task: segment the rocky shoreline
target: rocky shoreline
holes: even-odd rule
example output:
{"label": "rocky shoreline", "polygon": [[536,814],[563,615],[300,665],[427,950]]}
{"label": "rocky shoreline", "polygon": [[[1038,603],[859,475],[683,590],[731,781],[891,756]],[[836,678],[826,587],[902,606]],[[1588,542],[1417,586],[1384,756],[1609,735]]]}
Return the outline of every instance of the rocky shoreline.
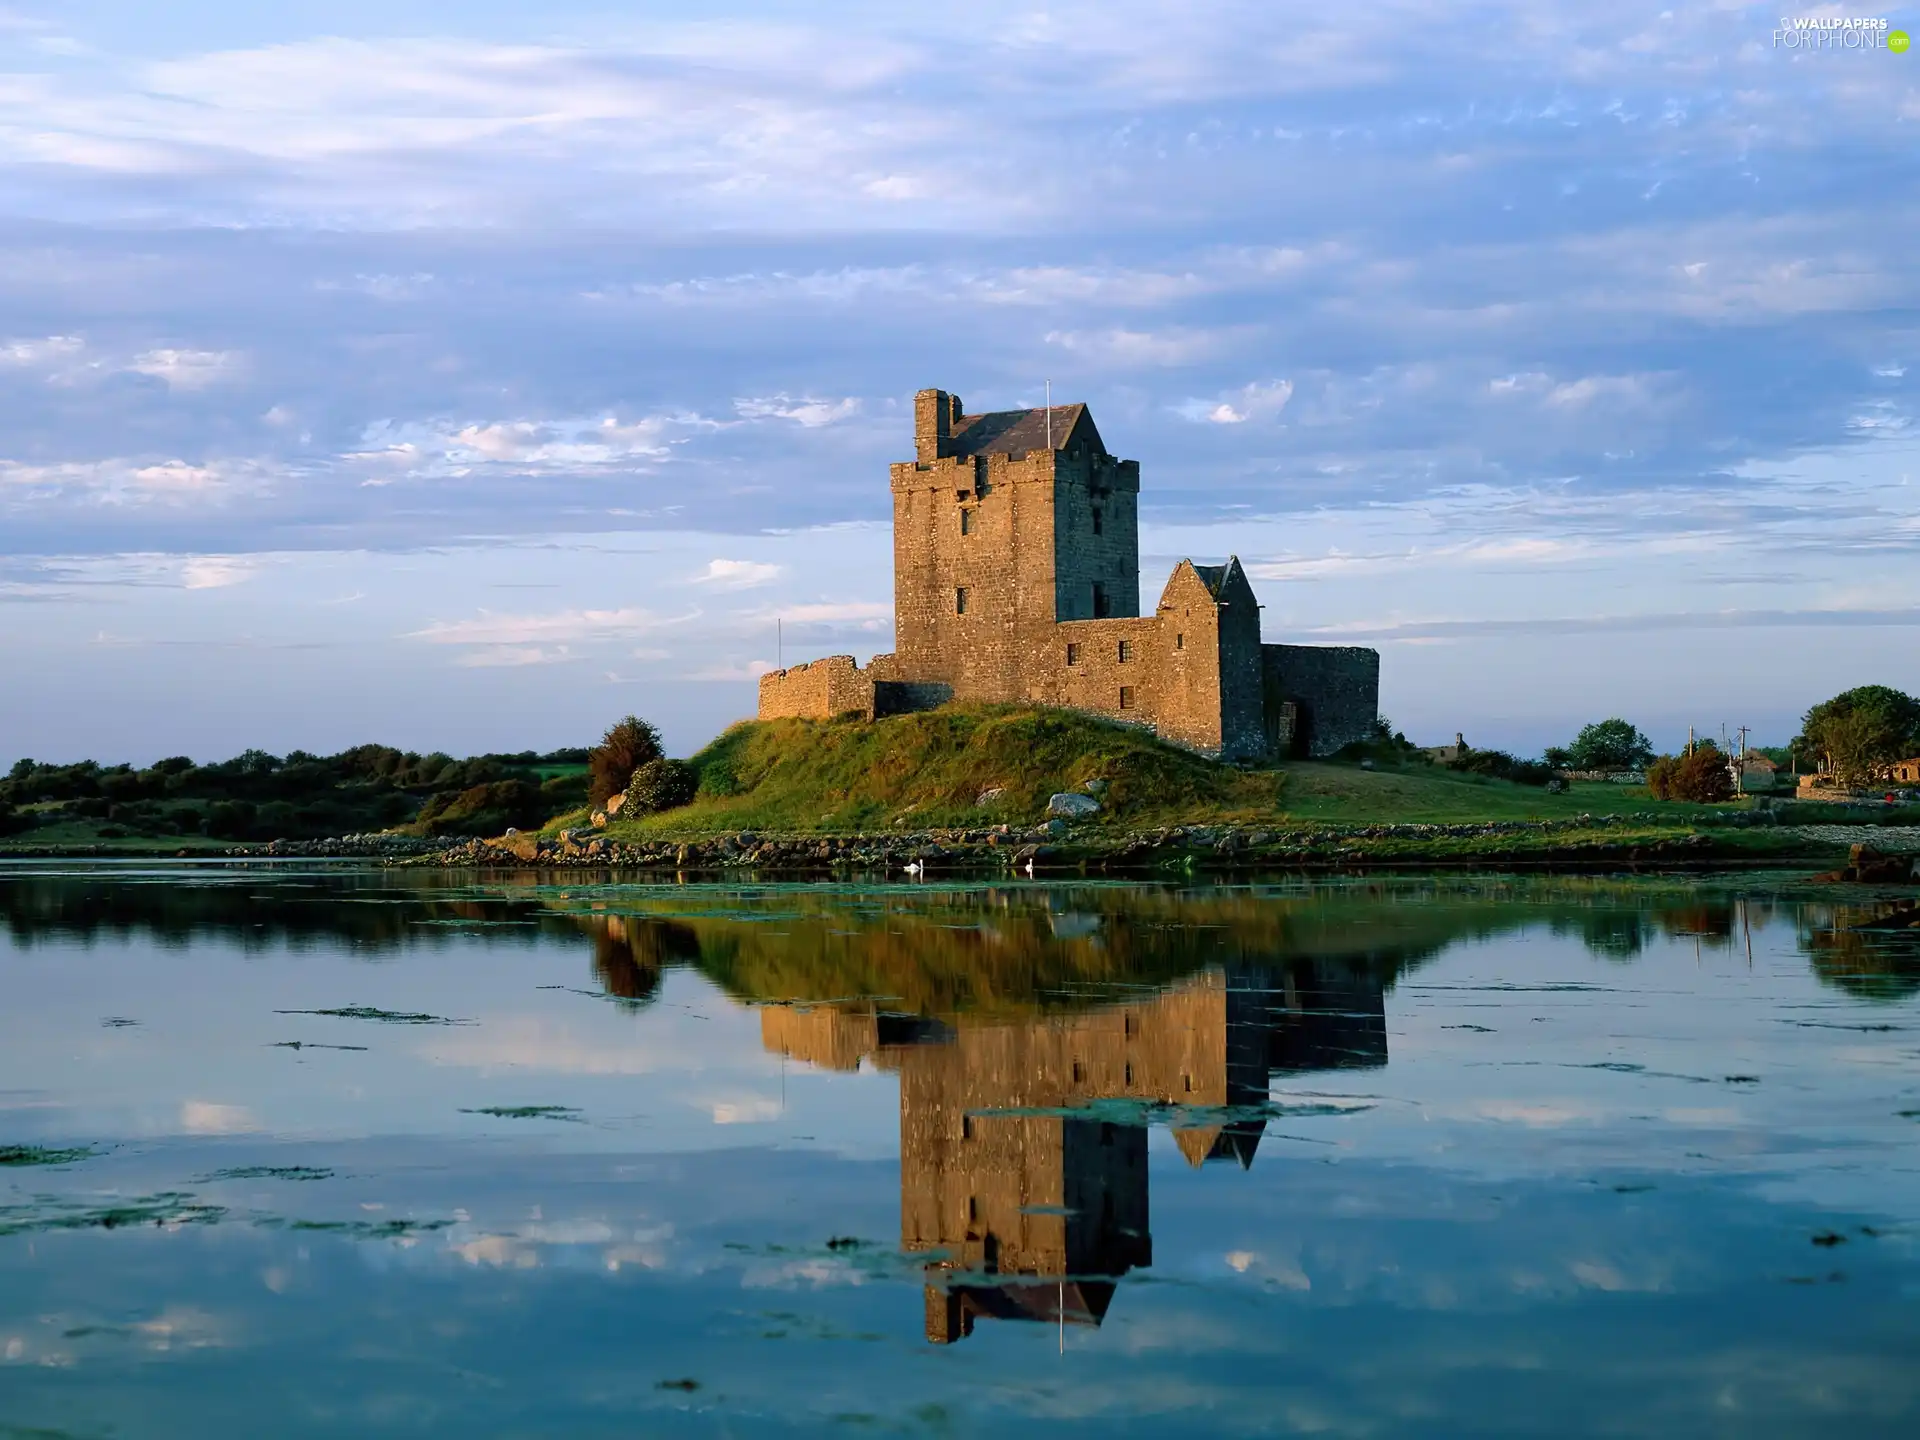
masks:
{"label": "rocky shoreline", "polygon": [[[845,874],[1118,874],[1383,868],[1703,868],[1714,864],[1820,862],[1862,842],[1886,853],[1920,852],[1920,826],[1779,826],[1763,812],[1726,814],[1688,831],[1655,812],[1621,815],[1582,815],[1553,820],[1327,826],[1187,825],[1131,830],[1054,818],[1041,825],[834,835],[774,835],[748,831],[695,838],[628,838],[594,828],[455,840],[380,833],[178,851],[180,857],[241,860],[358,859],[393,865],[472,870],[615,870],[678,874],[768,873],[800,877]],[[128,854],[104,845],[13,852],[24,857],[111,858]],[[1772,842],[1762,848],[1711,832],[1763,830]]]}
{"label": "rocky shoreline", "polygon": [[[798,875],[845,872],[1036,874],[1349,867],[1374,863],[1437,864],[1469,857],[1474,864],[1701,864],[1721,853],[1711,837],[1697,834],[1621,837],[1572,833],[1628,828],[1625,818],[1584,816],[1555,821],[1380,825],[1344,829],[1198,825],[1123,832],[1078,830],[1058,818],[1043,826],[836,836],[775,836],[746,831],[696,839],[626,840],[586,828],[553,836],[513,835],[497,840],[476,839],[395,863],[461,869],[615,869],[683,873],[747,871]],[[1475,853],[1471,857],[1416,853],[1422,844],[1540,836],[1569,833],[1570,844]],[[1380,854],[1380,841],[1412,842],[1415,854]]]}

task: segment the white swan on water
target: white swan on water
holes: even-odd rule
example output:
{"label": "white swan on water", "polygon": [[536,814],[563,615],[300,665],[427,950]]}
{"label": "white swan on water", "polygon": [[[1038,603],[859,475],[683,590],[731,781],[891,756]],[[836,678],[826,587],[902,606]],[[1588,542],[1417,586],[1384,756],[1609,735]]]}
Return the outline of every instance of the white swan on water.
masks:
{"label": "white swan on water", "polygon": [[907,874],[918,877],[924,873],[924,864],[918,860],[913,860],[908,862],[904,868]]}

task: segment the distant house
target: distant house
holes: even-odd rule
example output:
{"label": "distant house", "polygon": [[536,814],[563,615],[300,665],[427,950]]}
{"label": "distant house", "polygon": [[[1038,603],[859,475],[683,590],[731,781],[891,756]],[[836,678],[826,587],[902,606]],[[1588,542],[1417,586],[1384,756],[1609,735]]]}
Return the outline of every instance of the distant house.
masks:
{"label": "distant house", "polygon": [[1779,766],[1776,761],[1757,751],[1750,750],[1742,757],[1740,777],[1742,790],[1770,790],[1775,786]]}
{"label": "distant house", "polygon": [[1894,782],[1905,784],[1920,784],[1920,756],[1893,763],[1891,770],[1891,777]]}

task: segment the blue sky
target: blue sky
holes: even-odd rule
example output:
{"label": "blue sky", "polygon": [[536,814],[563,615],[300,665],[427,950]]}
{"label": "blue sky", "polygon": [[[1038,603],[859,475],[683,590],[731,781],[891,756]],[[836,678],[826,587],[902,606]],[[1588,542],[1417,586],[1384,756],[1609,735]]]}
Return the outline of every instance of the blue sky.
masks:
{"label": "blue sky", "polygon": [[1260,589],[1268,638],[1379,645],[1385,712],[1413,735],[1537,749],[1601,714],[1625,713],[1670,747],[1691,723],[1784,739],[1807,704],[1858,682],[1920,687],[1920,447],[1916,446],[1920,55],[1775,50],[1779,6],[1503,3],[650,7],[550,3],[0,4],[0,761],[337,748],[366,739],[456,751],[583,743],[630,709],[655,718],[682,753],[753,708],[753,675],[777,658],[890,648],[887,461],[908,454],[912,391],[940,384],[980,410],[1060,398],[1088,401],[1112,450],[1143,462],[1143,591],[1155,594],[1175,558],[1241,555]]}

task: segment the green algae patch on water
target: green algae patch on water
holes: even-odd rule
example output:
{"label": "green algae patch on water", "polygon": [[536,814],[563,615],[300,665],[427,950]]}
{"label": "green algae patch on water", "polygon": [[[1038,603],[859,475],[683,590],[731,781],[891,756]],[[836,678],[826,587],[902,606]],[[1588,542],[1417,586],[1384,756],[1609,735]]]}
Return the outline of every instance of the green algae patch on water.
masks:
{"label": "green algae patch on water", "polygon": [[20,1145],[0,1145],[0,1167],[52,1166],[76,1163],[93,1157],[97,1152],[91,1147],[55,1148]]}
{"label": "green algae patch on water", "polygon": [[394,1219],[381,1221],[344,1220],[338,1221],[292,1220],[284,1225],[289,1231],[333,1234],[360,1240],[400,1240],[449,1228],[454,1222],[445,1219],[420,1221],[405,1219]]}
{"label": "green algae patch on water", "polygon": [[393,1024],[447,1026],[476,1024],[471,1020],[442,1017],[420,1012],[396,1012],[363,1005],[351,1005],[337,1008],[293,1010],[275,1010],[275,1014],[318,1016],[364,1020]]}
{"label": "green algae patch on water", "polygon": [[0,1237],[61,1231],[126,1229],[149,1226],[163,1228],[215,1224],[227,1215],[226,1207],[202,1203],[185,1192],[162,1192],[114,1204],[89,1206],[43,1197],[28,1205],[0,1206]]}
{"label": "green algae patch on water", "polygon": [[551,1119],[583,1124],[578,1108],[558,1105],[529,1105],[525,1106],[493,1106],[461,1109],[459,1113],[478,1115],[504,1119]]}
{"label": "green algae patch on water", "polygon": [[271,1179],[300,1182],[320,1181],[333,1178],[335,1171],[326,1168],[295,1165],[291,1166],[257,1166],[222,1169],[209,1174],[196,1183],[262,1179]]}

